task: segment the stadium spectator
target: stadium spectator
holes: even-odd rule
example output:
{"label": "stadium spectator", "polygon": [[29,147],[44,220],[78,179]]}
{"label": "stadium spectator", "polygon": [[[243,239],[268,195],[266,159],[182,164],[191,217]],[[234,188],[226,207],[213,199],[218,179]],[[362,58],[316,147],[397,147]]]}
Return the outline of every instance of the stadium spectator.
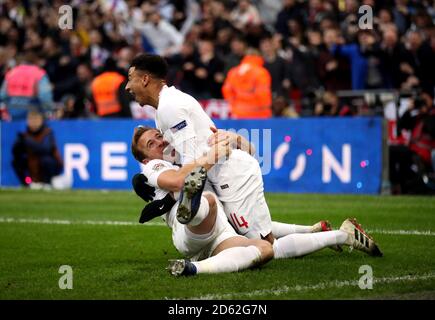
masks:
{"label": "stadium spectator", "polygon": [[118,70],[121,72],[126,76],[128,75],[128,71],[130,64],[133,59],[135,54],[134,50],[130,47],[126,46],[122,48],[116,54],[115,58]]}
{"label": "stadium spectator", "polygon": [[130,104],[130,98],[124,89],[125,85],[123,85],[127,78],[118,72],[114,61],[111,58],[106,61],[105,71],[99,75],[92,81],[91,86],[92,96],[95,108],[95,113],[101,117],[131,117]]}
{"label": "stadium spectator", "polygon": [[379,65],[378,61],[374,61],[380,54],[379,52],[375,52],[376,48],[375,47],[376,40],[372,32],[368,30],[360,30],[357,34],[357,43],[343,44],[343,39],[337,39],[337,43],[331,47],[332,53],[338,56],[344,56],[348,58],[351,66],[352,90],[360,90],[368,88],[378,88],[383,87],[383,81],[381,73],[379,69]]}
{"label": "stadium spectator", "polygon": [[382,40],[380,45],[381,53],[381,64],[383,68],[386,88],[400,88],[401,86],[406,80],[408,76],[406,71],[410,69],[406,62],[408,54],[404,44],[399,41],[399,35],[397,29],[394,25],[390,25],[383,29],[382,36]]}
{"label": "stadium spectator", "polygon": [[264,62],[265,60],[264,66],[269,72],[271,76],[272,82],[272,92],[273,96],[283,95],[287,96],[291,85],[287,68],[287,63],[282,57],[278,56],[277,49],[274,44],[271,37],[268,36],[263,38],[260,42],[260,48]]}
{"label": "stadium spectator", "polygon": [[92,110],[92,92],[91,85],[94,75],[91,66],[85,63],[82,63],[78,65],[76,73],[78,82],[77,86],[77,90],[74,95],[76,99],[75,98],[74,110],[72,114],[72,117],[84,118],[89,117]]}
{"label": "stadium spectator", "polygon": [[306,15],[302,4],[295,0],[283,0],[283,6],[282,10],[278,13],[277,20],[275,26],[275,30],[279,33],[286,39],[290,34],[289,25],[289,21],[293,19],[298,19],[302,21],[305,20]]}
{"label": "stadium spectator", "polygon": [[261,56],[255,53],[248,53],[243,59],[240,64],[229,71],[222,88],[223,97],[229,102],[232,117],[236,119],[257,118],[270,118],[272,115],[271,106],[272,100],[271,77],[269,72],[263,67],[264,61]]}
{"label": "stadium spectator", "polygon": [[348,61],[345,57],[335,56],[331,53],[332,46],[340,40],[336,39],[341,36],[340,31],[335,28],[330,28],[323,31],[322,48],[321,46],[317,66],[317,71],[319,75],[319,79],[322,85],[327,91],[348,90],[351,88],[351,81],[350,66]]}
{"label": "stadium spectator", "polygon": [[307,23],[310,25],[314,25],[322,20],[322,18],[326,11],[323,3],[327,1],[315,0],[309,0],[308,2]]}
{"label": "stadium spectator", "polygon": [[73,56],[64,53],[62,47],[59,45],[60,39],[52,36],[48,36],[44,39],[42,48],[45,60],[44,67],[49,77],[50,81],[53,85],[53,99],[58,102],[65,94],[73,94],[77,91],[76,85],[77,81],[76,74],[77,62]]}
{"label": "stadium spectator", "polygon": [[198,42],[198,55],[193,59],[194,71],[193,69],[194,77],[194,95],[199,99],[222,98],[221,90],[224,79],[223,69],[224,65],[222,60],[215,55],[214,45],[212,39],[204,38]]}
{"label": "stadium spectator", "polygon": [[238,0],[237,5],[233,10],[230,15],[230,19],[234,26],[236,28],[240,31],[247,31],[247,29],[260,25],[262,23],[260,15],[257,8],[252,4],[250,0]]}
{"label": "stadium spectator", "polygon": [[51,85],[46,72],[37,65],[38,61],[35,53],[31,51],[27,51],[21,58],[21,63],[7,72],[0,92],[0,99],[5,105],[12,120],[25,119],[30,106],[37,108],[41,111],[47,111],[53,109],[53,101]]}
{"label": "stadium spectator", "polygon": [[235,34],[232,38],[230,44],[230,52],[225,56],[224,61],[225,61],[224,70],[225,75],[227,74],[230,69],[240,64],[241,61],[245,55],[248,48],[248,46],[246,40],[243,36],[242,34]]}
{"label": "stadium spectator", "polygon": [[354,114],[353,110],[349,106],[340,104],[339,99],[335,93],[327,91],[323,94],[321,99],[315,104],[314,113],[315,116],[350,116]]}
{"label": "stadium spectator", "polygon": [[76,103],[76,97],[73,95],[66,95],[62,98],[61,105],[57,107],[55,111],[55,115],[54,115],[56,119],[73,119],[78,117],[76,113],[75,107]]}
{"label": "stadium spectator", "polygon": [[276,22],[278,14],[282,9],[283,4],[283,0],[253,0],[253,4],[257,7],[262,21],[265,25],[268,25],[273,26]]}
{"label": "stadium spectator", "polygon": [[[291,95],[294,94],[301,96],[304,101],[304,106],[301,106],[302,111],[305,112],[305,109],[312,109],[311,102],[312,104],[311,98],[320,87],[319,75],[317,73],[317,63],[318,59],[316,51],[312,53],[307,49],[308,47],[302,41],[302,34],[298,32],[296,36],[288,38],[289,43],[286,44],[285,55],[287,57],[288,65],[288,77],[290,80],[292,85],[291,90],[292,91]],[[295,22],[297,21],[293,20],[291,21]]]}
{"label": "stadium spectator", "polygon": [[49,186],[53,178],[61,173],[63,169],[63,165],[61,157],[56,145],[53,131],[45,124],[43,115],[37,111],[31,110],[27,116],[27,128],[25,132],[19,133],[16,141],[13,146],[13,160],[12,164],[15,172],[20,182],[23,186],[38,187]]}
{"label": "stadium spectator", "polygon": [[138,27],[139,29],[150,44],[152,46],[153,52],[162,55],[166,57],[179,52],[184,39],[183,35],[169,22],[161,17],[161,15],[155,7],[150,7],[146,14],[145,20],[144,24]]}
{"label": "stadium spectator", "polygon": [[288,100],[286,97],[282,96],[278,96],[274,98],[273,97],[272,107],[272,111],[273,117],[298,118],[299,116],[295,109],[292,105],[290,105]]}
{"label": "stadium spectator", "polygon": [[395,4],[393,8],[392,9],[393,14],[395,23],[398,28],[400,34],[404,34],[409,26],[410,25],[411,17],[411,13],[412,7],[408,5],[409,0],[395,0]]}
{"label": "stadium spectator", "polygon": [[339,26],[343,33],[343,37],[346,39],[347,43],[357,43],[357,34],[360,29],[358,26],[358,11],[359,5],[358,0],[346,0],[346,3],[343,9],[339,14],[340,15],[339,22]]}
{"label": "stadium spectator", "polygon": [[420,87],[426,92],[433,94],[435,81],[433,75],[433,60],[435,56],[435,51],[430,46],[428,42],[424,40],[423,32],[411,30],[406,35],[406,40],[405,44],[409,52],[408,59],[401,67],[404,72],[408,73],[408,79],[402,86],[407,89],[415,87]]}
{"label": "stadium spectator", "polygon": [[168,83],[172,83],[174,85],[178,87],[182,90],[190,94],[194,94],[195,88],[195,76],[194,72],[195,68],[194,61],[197,55],[194,44],[190,42],[184,42],[180,51],[180,53],[171,56],[167,58],[168,63],[170,67],[167,79]]}
{"label": "stadium spectator", "polygon": [[233,29],[229,26],[228,26],[220,28],[217,32],[216,37],[215,43],[214,41],[216,55],[222,58],[229,54],[231,50],[230,47],[230,43],[233,36]]}
{"label": "stadium spectator", "polygon": [[109,51],[104,47],[103,41],[101,33],[98,30],[94,29],[89,32],[89,46],[87,54],[90,58],[90,62],[94,72],[100,71],[103,66],[110,55]]}

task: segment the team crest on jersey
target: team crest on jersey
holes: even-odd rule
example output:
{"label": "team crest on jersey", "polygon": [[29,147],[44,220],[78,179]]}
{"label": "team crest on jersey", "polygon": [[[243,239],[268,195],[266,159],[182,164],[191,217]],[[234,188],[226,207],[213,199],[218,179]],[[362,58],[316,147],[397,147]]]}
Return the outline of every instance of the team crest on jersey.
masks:
{"label": "team crest on jersey", "polygon": [[170,128],[171,132],[174,133],[186,127],[187,125],[187,124],[186,120],[184,120],[174,126]]}
{"label": "team crest on jersey", "polygon": [[162,163],[159,163],[155,164],[152,168],[153,171],[158,171],[164,167],[164,164]]}

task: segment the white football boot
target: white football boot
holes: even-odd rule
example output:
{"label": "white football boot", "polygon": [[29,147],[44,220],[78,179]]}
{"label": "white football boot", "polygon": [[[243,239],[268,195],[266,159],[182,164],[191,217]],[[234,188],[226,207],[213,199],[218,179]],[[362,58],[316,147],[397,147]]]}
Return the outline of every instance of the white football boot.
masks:
{"label": "white football boot", "polygon": [[168,270],[170,274],[176,277],[183,276],[192,276],[196,275],[197,271],[195,265],[188,260],[184,259],[171,259],[170,261],[169,259],[169,264],[166,270]]}
{"label": "white football boot", "polygon": [[180,194],[179,200],[179,204],[176,215],[177,220],[182,224],[186,224],[190,222],[196,215],[200,205],[202,193],[204,189],[207,177],[207,173],[204,167],[197,167],[191,171],[189,175],[185,179],[185,183],[183,188]]}
{"label": "white football boot", "polygon": [[346,241],[346,245],[348,245],[353,248],[364,252],[370,255],[379,257],[383,256],[383,255],[378,246],[371,236],[368,235],[363,229],[360,224],[358,224],[355,218],[348,218],[341,224],[340,230],[345,232],[349,235]]}

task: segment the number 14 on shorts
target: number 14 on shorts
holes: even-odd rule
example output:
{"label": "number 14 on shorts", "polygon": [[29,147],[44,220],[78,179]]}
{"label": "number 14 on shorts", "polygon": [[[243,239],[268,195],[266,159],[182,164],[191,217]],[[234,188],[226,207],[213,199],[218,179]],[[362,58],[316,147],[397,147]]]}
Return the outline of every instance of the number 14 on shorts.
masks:
{"label": "number 14 on shorts", "polygon": [[239,227],[237,228],[239,229],[243,227],[248,228],[248,223],[244,218],[243,216],[237,217],[238,216],[234,213],[231,213],[230,216],[233,223],[235,227]]}

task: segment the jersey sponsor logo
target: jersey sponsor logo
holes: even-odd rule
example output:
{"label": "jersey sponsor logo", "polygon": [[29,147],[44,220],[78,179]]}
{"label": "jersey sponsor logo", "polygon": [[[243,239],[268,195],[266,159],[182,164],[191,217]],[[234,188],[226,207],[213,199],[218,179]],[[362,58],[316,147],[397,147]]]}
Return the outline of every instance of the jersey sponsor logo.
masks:
{"label": "jersey sponsor logo", "polygon": [[174,133],[186,127],[187,125],[187,124],[186,120],[184,120],[174,126],[170,128],[171,132]]}
{"label": "jersey sponsor logo", "polygon": [[235,213],[231,213],[230,216],[234,226],[238,229],[242,228],[243,227],[248,228],[248,223],[244,218],[243,216],[240,216],[240,220]]}
{"label": "jersey sponsor logo", "polygon": [[229,185],[227,184],[223,184],[225,185],[221,185],[220,187],[222,190],[230,188],[229,187]]}
{"label": "jersey sponsor logo", "polygon": [[166,166],[162,163],[158,163],[156,164],[152,167],[153,172],[154,171],[158,171],[162,169],[162,168]]}

